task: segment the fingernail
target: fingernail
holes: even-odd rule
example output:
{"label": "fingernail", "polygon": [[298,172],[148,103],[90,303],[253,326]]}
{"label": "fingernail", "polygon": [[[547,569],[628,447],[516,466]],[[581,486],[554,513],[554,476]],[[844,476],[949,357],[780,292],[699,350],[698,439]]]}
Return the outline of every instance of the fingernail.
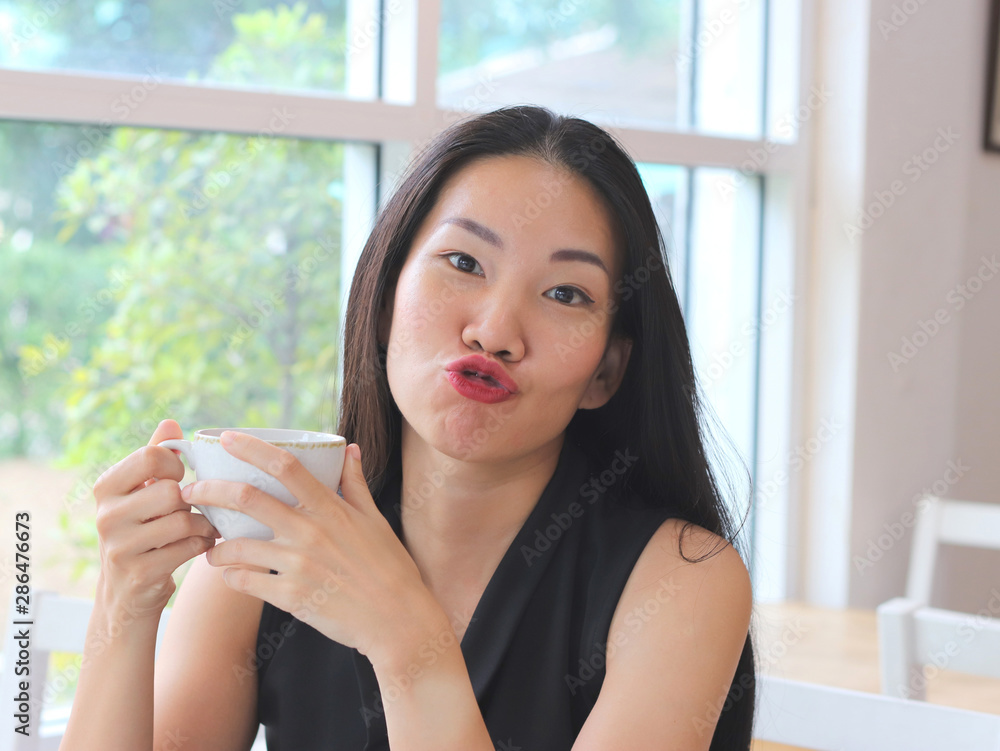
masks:
{"label": "fingernail", "polygon": [[220,437],[221,443],[226,446],[231,445],[234,439],[234,435],[232,431],[224,431]]}
{"label": "fingernail", "polygon": [[356,460],[360,460],[360,447],[356,444],[352,444],[350,448],[351,452],[351,456]]}
{"label": "fingernail", "polygon": [[187,501],[190,497],[192,492],[192,485],[195,483],[190,483],[184,487],[181,492],[182,498]]}

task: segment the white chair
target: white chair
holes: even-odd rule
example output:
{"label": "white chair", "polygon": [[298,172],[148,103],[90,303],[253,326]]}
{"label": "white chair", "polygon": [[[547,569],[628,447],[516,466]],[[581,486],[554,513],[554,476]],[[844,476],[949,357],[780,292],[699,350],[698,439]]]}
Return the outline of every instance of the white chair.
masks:
{"label": "white chair", "polygon": [[[21,693],[19,682],[29,680],[28,724],[30,736],[15,732],[15,713],[20,711],[16,706],[8,706],[6,711],[0,713],[0,751],[57,751],[68,722],[70,708],[47,706],[53,696],[76,681],[79,675],[80,660],[75,660],[58,675],[50,677],[48,673],[51,654],[57,652],[82,654],[89,620],[93,607],[93,600],[62,596],[47,590],[31,591],[30,614],[18,614],[17,592],[12,592],[6,623],[7,630],[0,669],[0,695],[12,700]],[[18,675],[18,665],[21,646],[18,642],[18,634],[21,628],[29,630],[30,675]],[[155,649],[158,654],[170,612],[169,608],[164,610],[159,623]],[[264,751],[263,727],[261,727],[251,751]],[[31,624],[18,624],[18,621],[31,621]]]}
{"label": "white chair", "polygon": [[905,597],[927,605],[931,603],[933,578],[939,544],[946,544],[995,549],[1000,549],[1000,504],[956,500],[927,495],[919,500],[911,550]]}
{"label": "white chair", "polygon": [[1000,549],[1000,504],[972,502],[926,496],[920,500],[914,533],[905,597],[887,601],[877,608],[881,685],[882,694],[911,699],[925,700],[927,679],[924,669],[946,669],[1000,679],[1000,620],[991,616],[1000,614],[1000,596],[994,598],[996,603],[974,615],[929,607],[938,545],[947,544]]}
{"label": "white chair", "polygon": [[754,733],[755,739],[819,751],[1000,751],[1000,716],[868,693],[780,678],[764,674],[758,676]]}
{"label": "white chair", "polygon": [[[946,669],[1000,680],[1000,619],[988,616],[989,608],[976,614],[969,614],[929,607],[909,598],[895,598],[877,607],[881,687],[882,693],[907,699],[926,700],[926,684],[931,672]],[[1000,596],[996,596],[995,612],[1000,612]]]}

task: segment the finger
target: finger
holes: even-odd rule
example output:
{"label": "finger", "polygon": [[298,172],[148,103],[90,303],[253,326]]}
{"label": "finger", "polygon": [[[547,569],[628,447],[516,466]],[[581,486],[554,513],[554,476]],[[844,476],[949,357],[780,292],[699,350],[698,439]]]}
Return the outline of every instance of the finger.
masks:
{"label": "finger", "polygon": [[237,567],[228,567],[223,570],[223,579],[227,586],[236,591],[256,597],[282,609],[279,603],[286,597],[279,583],[279,577],[270,574]]}
{"label": "finger", "polygon": [[233,590],[259,598],[288,613],[305,623],[313,620],[322,602],[326,602],[330,594],[337,591],[339,587],[335,577],[331,577],[326,583],[317,587],[310,595],[297,597],[292,594],[292,588],[284,582],[279,569],[273,569],[280,572],[278,576],[272,575],[268,572],[257,571],[239,566],[231,566],[223,569],[223,578],[227,586]]}
{"label": "finger", "polygon": [[275,478],[305,507],[304,501],[317,496],[323,491],[324,487],[291,453],[249,434],[232,431],[224,431],[220,437],[223,446],[228,453],[259,468]]}
{"label": "finger", "polygon": [[[165,419],[159,423],[147,445],[151,446],[156,445],[165,440],[172,439],[183,439],[183,431],[177,422],[172,419]],[[145,486],[155,483],[158,478],[153,477],[144,481]],[[170,449],[174,454],[179,456],[180,452],[176,449]]]}
{"label": "finger", "polygon": [[128,543],[128,548],[136,555],[160,548],[188,537],[198,536],[215,539],[216,531],[207,518],[200,514],[184,510],[171,513],[133,528],[131,538]]}
{"label": "finger", "polygon": [[152,486],[141,489],[121,498],[124,518],[133,523],[146,523],[180,510],[191,511],[190,505],[184,502],[181,496],[181,488],[176,480],[166,478]]}
{"label": "finger", "polygon": [[238,565],[247,565],[259,567],[265,571],[275,570],[280,573],[289,571],[288,551],[270,541],[263,541],[242,537],[238,537],[215,545],[207,559],[212,566],[220,567]]}
{"label": "finger", "polygon": [[360,454],[360,446],[353,443],[347,446],[344,465],[340,483],[341,496],[345,501],[359,510],[363,511],[375,509],[376,505],[371,494],[364,475]]}
{"label": "finger", "polygon": [[183,439],[184,435],[180,426],[174,419],[165,419],[160,422],[152,435],[148,445],[152,446],[157,445],[161,442],[168,439]]}
{"label": "finger", "polygon": [[99,477],[94,486],[94,493],[97,498],[106,495],[123,495],[143,487],[146,481],[152,478],[167,478],[179,481],[184,478],[184,466],[179,457],[169,450],[158,446],[146,446],[137,450],[107,470]]}
{"label": "finger", "polygon": [[159,571],[173,571],[186,561],[211,549],[215,543],[215,539],[198,536],[191,536],[168,544],[140,555],[140,559],[154,570]]}
{"label": "finger", "polygon": [[[191,506],[181,498],[181,489],[176,480],[164,479],[152,486],[138,490],[122,498],[122,515],[125,520],[133,524],[145,524],[178,511],[192,511]],[[206,529],[212,529],[208,533],[209,537],[215,535],[215,529],[210,523]]]}
{"label": "finger", "polygon": [[277,537],[282,530],[286,531],[303,517],[294,511],[287,504],[247,483],[223,480],[201,480],[187,485],[182,491],[182,501],[191,505],[206,505],[230,509],[242,512],[270,527]]}
{"label": "finger", "polygon": [[[115,528],[127,528],[129,535],[133,533],[132,527],[141,524],[147,524],[169,514],[181,511],[191,513],[191,507],[182,500],[180,487],[175,480],[166,479],[151,486],[107,502],[106,513],[110,518],[105,522]],[[210,522],[201,515],[196,515],[205,520],[198,533],[216,538],[221,536]]]}

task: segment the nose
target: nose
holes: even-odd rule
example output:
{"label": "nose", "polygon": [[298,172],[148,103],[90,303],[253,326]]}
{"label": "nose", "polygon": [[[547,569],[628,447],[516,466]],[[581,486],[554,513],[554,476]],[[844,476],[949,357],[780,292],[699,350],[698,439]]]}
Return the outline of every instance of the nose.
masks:
{"label": "nose", "polygon": [[505,360],[515,362],[523,358],[525,347],[519,318],[515,310],[516,306],[505,299],[504,294],[486,293],[481,297],[481,304],[472,306],[469,322],[464,327],[462,337],[465,344],[474,350],[492,353]]}

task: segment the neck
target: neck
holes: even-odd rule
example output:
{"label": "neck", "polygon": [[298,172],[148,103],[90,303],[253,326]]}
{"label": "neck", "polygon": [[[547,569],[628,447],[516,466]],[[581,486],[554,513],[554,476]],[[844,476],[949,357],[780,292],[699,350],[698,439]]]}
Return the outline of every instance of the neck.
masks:
{"label": "neck", "polygon": [[564,433],[527,454],[494,459],[471,457],[456,459],[435,449],[414,432],[404,419],[401,439],[402,471],[400,495],[403,541],[430,589],[483,589],[490,579],[496,566],[531,512],[554,473],[564,441]]}

